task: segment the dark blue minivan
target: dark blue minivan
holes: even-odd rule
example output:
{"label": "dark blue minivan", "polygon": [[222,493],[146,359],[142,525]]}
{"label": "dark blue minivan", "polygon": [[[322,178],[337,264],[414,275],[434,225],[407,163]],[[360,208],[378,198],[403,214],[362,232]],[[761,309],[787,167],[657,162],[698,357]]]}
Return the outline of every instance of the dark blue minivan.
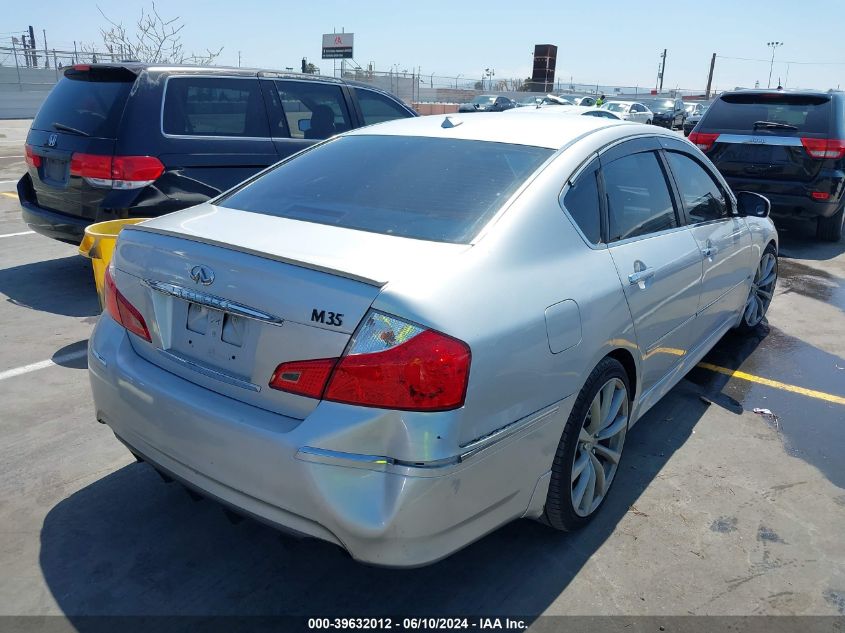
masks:
{"label": "dark blue minivan", "polygon": [[78,245],[86,226],[95,222],[124,218],[157,216],[206,201],[278,161],[325,138],[350,129],[393,119],[416,116],[415,111],[391,94],[366,84],[313,75],[205,66],[154,66],[137,63],[77,65],[69,68],[46,99],[32,123],[25,146],[27,173],[17,183],[24,221],[38,233]]}

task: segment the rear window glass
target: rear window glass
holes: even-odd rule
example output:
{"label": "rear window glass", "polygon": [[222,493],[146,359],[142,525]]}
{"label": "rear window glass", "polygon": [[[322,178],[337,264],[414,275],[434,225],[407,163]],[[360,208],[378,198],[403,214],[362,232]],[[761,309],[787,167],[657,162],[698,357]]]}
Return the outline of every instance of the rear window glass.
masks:
{"label": "rear window glass", "polygon": [[269,127],[258,80],[250,78],[198,77],[172,77],[167,82],[163,115],[163,129],[165,133],[174,135],[240,137],[269,137]]}
{"label": "rear window glass", "polygon": [[[778,94],[736,94],[723,96],[715,101],[707,111],[701,124],[702,129],[727,130],[772,134],[781,136],[793,133],[811,133],[828,134],[831,120],[830,98],[821,96]],[[795,130],[779,127],[753,126],[757,122],[769,122],[793,126]]]}
{"label": "rear window glass", "polygon": [[119,124],[130,91],[135,80],[135,75],[124,69],[93,69],[88,72],[69,71],[55,86],[44,101],[33,122],[32,128],[52,132],[57,131],[67,133],[67,130],[57,129],[54,124],[77,130],[86,136],[105,138],[116,138]]}
{"label": "rear window glass", "polygon": [[342,137],[295,157],[224,198],[218,205],[281,217],[379,233],[426,240],[459,243],[469,242],[491,218],[517,188],[553,153],[552,149],[479,141],[396,136],[355,135]]}

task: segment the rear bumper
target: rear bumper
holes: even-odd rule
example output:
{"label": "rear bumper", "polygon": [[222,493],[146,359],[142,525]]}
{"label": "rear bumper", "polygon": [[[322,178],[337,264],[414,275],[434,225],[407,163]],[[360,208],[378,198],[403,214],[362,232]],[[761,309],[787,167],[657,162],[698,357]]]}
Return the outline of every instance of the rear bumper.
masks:
{"label": "rear bumper", "polygon": [[42,235],[61,241],[77,245],[81,242],[86,227],[91,224],[89,220],[66,215],[44,209],[32,203],[25,200],[19,196],[22,212],[22,217],[25,223],[33,230]]}
{"label": "rear bumper", "polygon": [[[106,315],[97,323],[89,348],[89,371],[98,420],[108,424],[121,441],[149,462],[201,492],[271,525],[335,543],[348,551],[355,559],[378,565],[403,567],[423,565],[439,560],[507,522],[523,516],[539,516],[546,498],[547,475],[573,398],[566,399],[514,426],[519,430],[455,459],[409,465],[370,455],[324,450],[325,445],[338,446],[338,420],[351,410],[360,418],[361,408],[322,402],[306,420],[295,420],[241,403],[179,378],[139,357],[132,348],[126,332]],[[385,412],[373,409],[372,419],[383,418]],[[361,436],[360,422],[348,431]]]}

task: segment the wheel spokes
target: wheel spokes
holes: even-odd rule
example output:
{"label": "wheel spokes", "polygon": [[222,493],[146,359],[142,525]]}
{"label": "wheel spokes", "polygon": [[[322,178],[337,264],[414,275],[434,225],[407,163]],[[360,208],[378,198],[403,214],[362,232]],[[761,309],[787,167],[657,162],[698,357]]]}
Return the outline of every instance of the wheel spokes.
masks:
{"label": "wheel spokes", "polygon": [[608,447],[603,444],[596,444],[594,447],[597,455],[600,455],[606,459],[613,464],[618,464],[621,456],[621,452],[612,449]]}
{"label": "wheel spokes", "polygon": [[577,458],[573,466],[571,479],[571,483],[574,483],[577,478],[582,474],[588,463],[590,461],[588,453],[585,451],[581,451],[580,455]]}
{"label": "wheel spokes", "polygon": [[591,474],[592,465],[588,457],[585,465],[586,467],[572,492],[573,503],[576,509],[580,508],[588,485],[593,477],[592,472]]}
{"label": "wheel spokes", "polygon": [[594,496],[603,497],[606,491],[606,478],[604,469],[602,465],[595,455],[590,454],[590,457],[595,475],[595,479]]}

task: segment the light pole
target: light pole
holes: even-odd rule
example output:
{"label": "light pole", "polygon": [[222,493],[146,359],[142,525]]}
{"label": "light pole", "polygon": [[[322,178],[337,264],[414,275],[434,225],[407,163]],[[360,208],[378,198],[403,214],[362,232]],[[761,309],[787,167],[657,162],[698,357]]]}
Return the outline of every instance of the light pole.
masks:
{"label": "light pole", "polygon": [[[491,68],[485,68],[485,74],[488,80],[491,92],[493,89],[493,82],[492,77],[496,76],[495,75],[495,70]],[[482,89],[483,91],[483,87],[482,85]]]}
{"label": "light pole", "polygon": [[458,74],[456,78],[455,79],[455,88],[457,91],[458,87],[458,82],[459,78],[463,76],[462,74]]}
{"label": "light pole", "polygon": [[771,88],[771,79],[775,54],[776,49],[784,44],[783,42],[775,41],[767,42],[767,46],[772,47],[772,54],[770,66],[770,70],[767,88]]}

